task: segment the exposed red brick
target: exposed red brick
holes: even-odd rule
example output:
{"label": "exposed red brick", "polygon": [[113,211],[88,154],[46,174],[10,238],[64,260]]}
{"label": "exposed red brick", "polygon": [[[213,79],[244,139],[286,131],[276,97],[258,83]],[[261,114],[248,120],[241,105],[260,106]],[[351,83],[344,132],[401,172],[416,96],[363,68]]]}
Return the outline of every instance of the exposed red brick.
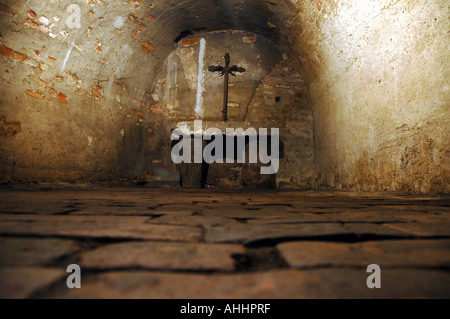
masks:
{"label": "exposed red brick", "polygon": [[50,56],[48,58],[49,61],[54,62],[56,61],[56,59]]}
{"label": "exposed red brick", "polygon": [[13,50],[10,49],[6,47],[2,46],[0,46],[0,55],[7,56],[7,57],[11,57],[12,55]]}
{"label": "exposed red brick", "polygon": [[150,20],[154,20],[156,18],[152,15],[148,15],[150,16],[146,17]]}
{"label": "exposed red brick", "polygon": [[60,93],[58,95],[58,99],[59,103],[68,104],[67,98],[64,94]]}
{"label": "exposed red brick", "polygon": [[26,61],[29,58],[26,55],[13,51],[13,58],[16,60],[18,60],[22,62]]}
{"label": "exposed red brick", "polygon": [[131,34],[132,37],[135,38],[136,38],[137,34],[134,30]]}
{"label": "exposed red brick", "polygon": [[174,170],[175,168],[175,166],[165,166],[163,167],[167,170]]}
{"label": "exposed red brick", "polygon": [[153,46],[149,43],[145,41],[144,43],[143,41],[143,45],[148,48],[149,52],[153,51]]}
{"label": "exposed red brick", "polygon": [[27,15],[32,19],[36,19],[37,17],[36,13],[30,10],[28,12],[27,10]]}
{"label": "exposed red brick", "polygon": [[181,54],[184,55],[189,55],[194,53],[195,51],[196,50],[192,47],[186,47],[181,49]]}
{"label": "exposed red brick", "polygon": [[121,36],[121,32],[123,32],[119,29],[117,29],[115,30],[116,34],[119,34],[117,35]]}
{"label": "exposed red brick", "polygon": [[38,28],[38,24],[29,19],[27,19],[25,23],[29,25],[33,28]]}
{"label": "exposed red brick", "polygon": [[93,11],[89,11],[89,13],[88,13],[90,17],[94,16],[94,12]]}
{"label": "exposed red brick", "polygon": [[25,55],[8,48],[4,46],[0,46],[0,55],[11,57],[16,60],[18,60],[22,62],[26,61],[29,58]]}
{"label": "exposed red brick", "polygon": [[57,94],[56,93],[56,92],[52,87],[49,91],[50,94],[52,98],[55,98]]}
{"label": "exposed red brick", "polygon": [[92,94],[97,97],[101,97],[99,96],[103,95],[103,92],[101,87],[99,86],[95,86],[97,87],[92,87]]}
{"label": "exposed red brick", "polygon": [[134,15],[130,15],[129,18],[130,21],[136,23],[139,21],[138,17]]}
{"label": "exposed red brick", "polygon": [[31,90],[27,90],[27,94],[37,99],[45,99],[45,96],[42,94],[38,92],[35,92]]}
{"label": "exposed red brick", "polygon": [[50,30],[45,26],[41,25],[40,24],[39,29],[40,31],[46,33]]}
{"label": "exposed red brick", "polygon": [[255,36],[251,37],[246,37],[248,36],[243,37],[243,42],[246,43],[251,43],[249,44],[256,42],[257,38],[256,34]]}
{"label": "exposed red brick", "polygon": [[159,106],[158,104],[152,104],[151,107],[152,109],[156,109],[160,107]]}
{"label": "exposed red brick", "polygon": [[183,46],[192,46],[198,43],[199,42],[198,38],[185,38],[181,40]]}
{"label": "exposed red brick", "polygon": [[9,7],[6,6],[2,4],[0,4],[0,13],[6,15],[13,17],[13,18],[17,16],[16,15],[10,11]]}

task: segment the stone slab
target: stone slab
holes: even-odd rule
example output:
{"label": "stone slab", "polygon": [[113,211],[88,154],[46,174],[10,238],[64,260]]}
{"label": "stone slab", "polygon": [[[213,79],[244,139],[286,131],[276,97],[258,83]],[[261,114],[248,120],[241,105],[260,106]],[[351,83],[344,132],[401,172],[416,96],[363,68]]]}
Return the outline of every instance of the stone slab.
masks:
{"label": "stone slab", "polygon": [[385,224],[384,226],[420,237],[450,237],[450,222],[428,223],[423,222],[421,223],[409,223],[389,224]]}
{"label": "stone slab", "polygon": [[70,237],[106,238],[123,239],[140,239],[170,241],[198,241],[201,236],[201,229],[197,227],[146,224],[148,217],[137,217],[129,216],[125,217],[111,216],[52,216],[30,215],[0,215],[0,234],[7,235],[61,236]]}
{"label": "stone slab", "polygon": [[254,219],[271,218],[269,219],[278,218],[286,218],[292,216],[287,209],[288,206],[280,205],[270,205],[266,206],[262,205],[216,205],[216,207],[209,207],[205,209],[200,213],[205,216],[215,216],[222,217],[235,218],[248,219],[246,218]]}
{"label": "stone slab", "polygon": [[246,251],[243,246],[235,245],[217,245],[186,243],[169,243],[139,242],[137,243],[126,243],[107,245],[85,253],[81,254],[81,267],[100,269],[134,269],[138,268],[145,269],[189,271],[233,271],[235,267],[232,257],[233,254],[242,254]]}
{"label": "stone slab", "polygon": [[233,242],[238,242],[247,243],[264,240],[282,239],[291,238],[309,238],[329,236],[353,235],[358,237],[365,236],[385,236],[410,237],[411,235],[404,232],[374,224],[360,224],[356,223],[352,224],[330,223],[307,223],[303,224],[257,225],[247,225],[243,224],[235,225],[228,225],[213,227],[206,227],[205,241],[210,243]]}
{"label": "stone slab", "polygon": [[194,205],[162,205],[153,210],[154,215],[155,214],[170,215],[191,215],[203,209],[203,207]]}
{"label": "stone slab", "polygon": [[155,273],[142,271],[122,272],[113,272],[98,275],[80,289],[67,291],[62,295],[48,296],[58,298],[113,298],[188,299],[292,299],[317,298],[450,298],[450,274],[442,271],[422,270],[387,270],[382,273],[382,289],[368,289],[366,283],[368,273],[363,269],[324,269],[307,271],[287,270],[279,270],[257,273],[224,275],[180,274]]}
{"label": "stone slab", "polygon": [[147,223],[166,225],[196,226],[201,226],[205,225],[218,226],[228,224],[235,224],[238,222],[235,220],[230,218],[211,216],[201,216],[197,215],[193,216],[187,215],[165,215],[160,217],[152,219]]}
{"label": "stone slab", "polygon": [[318,242],[291,242],[280,244],[277,247],[285,261],[293,268],[336,267],[353,267],[357,266],[366,267],[371,264],[377,264],[383,269],[386,267],[402,267],[406,268],[415,267],[423,267],[446,268],[450,267],[450,240],[401,240],[397,241],[385,241],[356,243],[352,244],[344,243]]}
{"label": "stone slab", "polygon": [[21,299],[29,297],[39,290],[44,289],[51,284],[66,275],[65,270],[61,269],[39,268],[0,268],[0,298],[11,299]]}
{"label": "stone slab", "polygon": [[352,213],[325,213],[321,214],[309,213],[298,213],[292,213],[286,217],[276,218],[264,218],[248,219],[246,223],[253,224],[287,224],[310,223],[315,223],[322,222],[328,223],[332,222],[343,223],[389,223],[400,222],[403,220],[399,217],[378,213],[362,213],[358,212]]}
{"label": "stone slab", "polygon": [[10,238],[0,237],[0,267],[9,267],[16,266],[20,267],[29,266],[42,266],[55,261],[60,257],[75,253],[80,247],[76,242],[68,240],[56,239],[24,238]]}
{"label": "stone slab", "polygon": [[155,215],[154,210],[146,206],[130,206],[124,207],[119,205],[117,206],[90,206],[87,208],[82,208],[76,211],[70,213],[70,215],[83,215],[102,216],[100,215],[109,216],[151,216]]}

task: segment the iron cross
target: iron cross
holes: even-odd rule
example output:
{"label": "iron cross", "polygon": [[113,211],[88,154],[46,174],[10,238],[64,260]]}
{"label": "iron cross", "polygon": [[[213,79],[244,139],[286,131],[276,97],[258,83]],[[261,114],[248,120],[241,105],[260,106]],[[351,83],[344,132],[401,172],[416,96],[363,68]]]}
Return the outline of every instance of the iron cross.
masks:
{"label": "iron cross", "polygon": [[227,115],[228,111],[228,92],[229,74],[233,75],[231,76],[237,76],[232,72],[238,72],[242,73],[246,71],[246,69],[238,66],[234,65],[230,67],[230,54],[226,52],[225,57],[225,67],[219,66],[209,66],[208,70],[211,72],[220,72],[220,76],[224,76],[224,104],[222,112],[223,114],[223,120],[225,123],[228,119]]}

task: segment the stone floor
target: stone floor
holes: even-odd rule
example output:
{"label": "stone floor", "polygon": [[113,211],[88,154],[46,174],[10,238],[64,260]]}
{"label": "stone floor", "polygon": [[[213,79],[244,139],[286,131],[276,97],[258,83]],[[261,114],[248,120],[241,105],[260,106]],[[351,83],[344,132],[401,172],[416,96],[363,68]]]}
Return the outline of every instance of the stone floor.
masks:
{"label": "stone floor", "polygon": [[[430,197],[375,193],[268,191],[234,191],[125,188],[91,188],[61,189],[40,187],[26,189],[6,188],[0,189],[0,297],[19,298],[287,298],[450,298],[450,197]],[[70,290],[66,285],[66,267],[71,264],[79,264],[82,272],[82,288]],[[378,264],[381,268],[381,289],[369,289],[366,284],[368,264]]]}

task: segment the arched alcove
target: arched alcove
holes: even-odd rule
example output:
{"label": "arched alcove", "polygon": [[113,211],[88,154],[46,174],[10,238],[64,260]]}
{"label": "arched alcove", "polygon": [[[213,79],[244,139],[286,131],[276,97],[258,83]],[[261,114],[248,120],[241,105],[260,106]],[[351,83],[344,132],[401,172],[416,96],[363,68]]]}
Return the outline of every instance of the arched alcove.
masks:
{"label": "arched alcove", "polygon": [[256,92],[262,81],[276,66],[282,59],[282,55],[270,41],[253,33],[242,31],[226,31],[195,34],[178,42],[176,48],[163,63],[161,71],[157,76],[152,85],[152,96],[161,107],[169,118],[188,121],[194,118],[206,121],[222,121],[224,79],[220,74],[208,71],[208,66],[225,64],[224,57],[225,53],[231,53],[231,65],[237,65],[246,69],[244,73],[236,72],[235,76],[229,76],[229,103],[228,116],[230,121],[244,121],[248,120],[249,107]]}

